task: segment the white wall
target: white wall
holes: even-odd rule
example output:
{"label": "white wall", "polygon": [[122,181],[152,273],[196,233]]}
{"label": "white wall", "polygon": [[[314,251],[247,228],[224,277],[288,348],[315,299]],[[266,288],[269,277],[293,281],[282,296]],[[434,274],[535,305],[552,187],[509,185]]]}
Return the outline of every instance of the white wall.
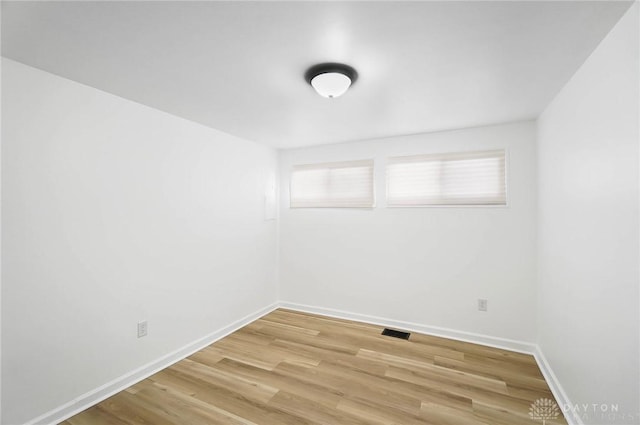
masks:
{"label": "white wall", "polygon": [[604,40],[539,118],[539,280],[540,290],[539,313],[539,344],[572,403],[619,403],[620,417],[609,418],[589,409],[581,412],[585,423],[640,423],[639,322],[639,182],[639,140],[638,121],[639,79],[638,8],[637,2]]}
{"label": "white wall", "polygon": [[[280,152],[281,191],[280,226],[280,297],[283,301],[320,307],[499,337],[533,342],[535,338],[535,269],[536,177],[535,122],[523,122],[503,125],[283,151]],[[386,156],[508,148],[509,160],[509,207],[407,208],[386,208],[384,196]],[[289,178],[292,165],[331,161],[365,159],[374,157],[375,161],[377,207],[372,210],[342,209],[289,209]],[[477,298],[488,298],[489,311],[485,313],[477,311]]]}
{"label": "white wall", "polygon": [[[24,422],[276,301],[276,222],[264,220],[265,179],[276,172],[277,158],[275,151],[35,69],[4,59],[2,65],[2,192],[3,266],[2,273],[3,425]],[[136,322],[148,319],[149,335],[141,340],[136,337]]]}

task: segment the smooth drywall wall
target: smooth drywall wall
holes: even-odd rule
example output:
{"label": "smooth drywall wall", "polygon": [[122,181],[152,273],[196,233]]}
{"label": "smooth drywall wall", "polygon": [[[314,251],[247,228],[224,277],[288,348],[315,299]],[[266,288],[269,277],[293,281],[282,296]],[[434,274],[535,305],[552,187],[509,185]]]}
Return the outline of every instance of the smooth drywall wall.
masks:
{"label": "smooth drywall wall", "polygon": [[[282,151],[279,155],[281,178],[280,239],[280,297],[282,301],[450,329],[530,342],[535,340],[535,267],[536,179],[535,122],[519,123]],[[385,161],[388,156],[483,150],[506,149],[508,154],[508,207],[461,207],[387,208],[385,204]],[[369,158],[375,159],[376,208],[369,209],[290,209],[289,204],[289,180],[292,165]],[[477,303],[478,298],[488,299],[488,312],[478,312]]]}
{"label": "smooth drywall wall", "polygon": [[[608,35],[547,108],[539,119],[539,345],[581,419],[588,424],[640,424],[639,323],[639,275],[638,270],[639,246],[639,157],[638,104],[639,100],[638,33],[638,4],[635,4]],[[612,413],[612,405],[619,410]]]}
{"label": "smooth drywall wall", "polygon": [[[223,327],[276,301],[276,221],[265,221],[265,184],[276,176],[277,158],[276,151],[5,59],[2,63],[2,196],[2,271],[3,425],[20,424]],[[137,321],[148,320],[148,337],[137,339]]]}

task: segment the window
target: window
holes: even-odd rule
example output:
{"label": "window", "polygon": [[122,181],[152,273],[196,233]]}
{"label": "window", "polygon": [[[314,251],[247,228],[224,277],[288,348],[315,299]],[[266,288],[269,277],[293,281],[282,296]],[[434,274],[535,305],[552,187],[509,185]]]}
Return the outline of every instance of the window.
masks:
{"label": "window", "polygon": [[370,208],[374,206],[373,185],[373,160],[356,161],[316,164],[294,166],[291,176],[290,191],[290,207],[295,208],[329,207],[358,208]]}
{"label": "window", "polygon": [[493,151],[452,153],[388,158],[386,171],[387,179],[387,205],[391,207],[441,205],[506,205],[506,187],[505,150]]}

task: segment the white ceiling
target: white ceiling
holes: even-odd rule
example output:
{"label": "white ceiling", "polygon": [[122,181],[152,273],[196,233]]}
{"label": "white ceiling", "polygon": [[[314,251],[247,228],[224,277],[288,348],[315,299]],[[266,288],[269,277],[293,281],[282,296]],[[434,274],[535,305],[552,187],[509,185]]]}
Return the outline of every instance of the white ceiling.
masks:
{"label": "white ceiling", "polygon": [[[629,6],[630,2],[474,2],[43,2],[2,2],[2,52],[3,56],[256,142],[284,148],[440,130],[535,118],[582,63]],[[348,93],[339,99],[320,98],[302,78],[308,66],[325,61],[344,62],[356,68],[360,78]]]}

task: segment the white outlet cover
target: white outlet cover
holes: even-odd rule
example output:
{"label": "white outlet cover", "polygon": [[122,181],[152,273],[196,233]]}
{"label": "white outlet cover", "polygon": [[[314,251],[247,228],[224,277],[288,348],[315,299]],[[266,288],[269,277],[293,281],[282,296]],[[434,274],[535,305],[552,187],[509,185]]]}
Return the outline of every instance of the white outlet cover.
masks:
{"label": "white outlet cover", "polygon": [[481,311],[487,311],[488,309],[488,301],[485,299],[478,299],[478,310]]}
{"label": "white outlet cover", "polygon": [[142,321],[138,323],[137,331],[138,337],[139,338],[143,337],[147,335],[148,327],[147,321]]}

